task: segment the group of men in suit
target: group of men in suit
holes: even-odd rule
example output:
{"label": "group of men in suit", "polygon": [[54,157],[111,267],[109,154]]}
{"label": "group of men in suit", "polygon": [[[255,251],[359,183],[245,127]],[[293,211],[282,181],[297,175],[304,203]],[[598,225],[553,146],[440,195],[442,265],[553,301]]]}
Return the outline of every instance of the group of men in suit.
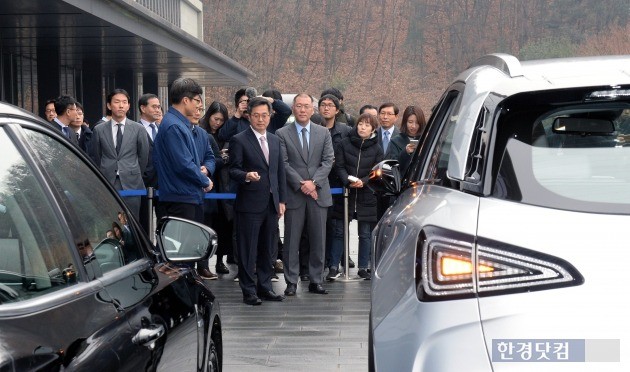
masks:
{"label": "group of men in suit", "polygon": [[[245,304],[258,305],[264,300],[282,301],[284,296],[276,294],[271,287],[271,266],[274,241],[273,233],[278,225],[278,218],[284,215],[284,276],[286,284],[285,296],[296,296],[297,283],[300,278],[300,250],[307,248],[308,260],[309,292],[319,294],[328,294],[327,290],[322,286],[325,265],[326,225],[328,208],[333,204],[328,177],[334,162],[334,152],[331,134],[327,128],[311,121],[314,111],[314,99],[306,94],[297,94],[294,99],[292,110],[295,117],[294,122],[276,130],[275,135],[267,131],[272,111],[271,103],[261,98],[250,99],[248,103],[250,130],[245,129],[230,139],[230,177],[238,183],[235,208],[237,216],[237,255],[239,259],[239,278]],[[393,103],[382,104],[377,113],[381,125],[377,132],[379,144],[385,151],[391,139],[399,133],[398,128],[394,125],[398,117],[398,108]],[[304,236],[308,236],[307,247],[300,243]]]}
{"label": "group of men in suit", "polygon": [[[333,204],[328,177],[334,162],[333,143],[328,129],[311,121],[314,111],[314,100],[309,94],[297,94],[294,99],[292,110],[296,120],[273,133],[267,130],[273,114],[272,100],[259,97],[248,99],[247,106],[250,127],[230,138],[230,178],[237,183],[236,202],[238,275],[244,303],[257,306],[263,301],[282,301],[285,297],[275,293],[271,285],[273,248],[279,218],[285,216],[284,249],[284,275],[286,283],[285,296],[295,296],[300,273],[300,242],[303,236],[308,236],[308,259],[309,293],[328,294],[322,284],[324,277],[326,224],[328,208]],[[159,177],[161,198],[159,215],[172,215],[198,220],[204,193],[213,188],[210,176],[200,171],[189,119],[200,104],[202,90],[192,79],[180,78],[173,83],[170,94],[172,103],[158,131],[155,121],[162,115],[158,97],[147,93],[140,98],[141,124],[126,118],[130,107],[129,96],[123,89],[116,89],[107,96],[107,107],[112,117],[94,127],[89,154],[108,180],[119,190],[140,189],[153,185]],[[378,130],[379,144],[386,150],[388,143],[399,132],[395,125],[399,109],[391,103],[379,107],[378,115],[381,126]],[[53,120],[70,141],[77,144],[76,137],[70,135],[69,123],[76,118],[76,100],[64,95],[55,101],[56,116]],[[128,198],[128,206],[137,217],[140,212],[140,198]]]}
{"label": "group of men in suit", "polygon": [[322,286],[324,266],[324,249],[327,209],[332,203],[328,175],[333,165],[334,155],[330,134],[326,128],[312,123],[310,119],[314,112],[312,97],[306,94],[299,94],[294,98],[293,107],[295,122],[279,129],[274,134],[267,131],[272,113],[271,103],[266,98],[251,98],[248,103],[250,127],[233,136],[230,141],[230,177],[238,183],[235,206],[238,230],[237,237],[238,274],[245,304],[260,305],[263,301],[282,301],[285,297],[274,292],[271,283],[274,234],[278,225],[278,219],[285,215],[284,274],[286,283],[285,296],[295,296],[299,274],[299,249],[303,229],[307,229],[309,238],[309,292],[323,294],[328,293]]}
{"label": "group of men in suit", "polygon": [[[155,95],[143,95],[140,100],[140,108],[143,113],[142,118],[152,120],[147,126],[133,121],[126,117],[131,105],[129,93],[122,89],[115,89],[107,95],[106,103],[110,118],[101,121],[91,129],[87,125],[83,124],[76,128],[80,104],[71,96],[63,95],[52,101],[47,102],[46,110],[50,105],[54,106],[56,117],[52,118],[52,124],[60,130],[71,142],[86,152],[110,183],[118,190],[143,190],[147,185],[144,180],[152,181],[151,147],[157,128],[155,121],[158,117],[153,106],[152,115],[145,115],[146,108],[150,104],[142,105],[143,100],[147,100],[161,112],[159,101]],[[131,211],[136,217],[140,216],[141,197],[137,196],[132,196],[125,199]],[[153,133],[147,128],[151,125],[155,128]]]}

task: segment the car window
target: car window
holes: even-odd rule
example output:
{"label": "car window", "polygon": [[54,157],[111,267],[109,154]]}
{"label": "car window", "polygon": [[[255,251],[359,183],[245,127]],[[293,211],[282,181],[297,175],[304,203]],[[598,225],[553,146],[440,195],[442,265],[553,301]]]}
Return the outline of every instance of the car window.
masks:
{"label": "car window", "polygon": [[129,222],[121,205],[112,194],[112,191],[104,186],[103,181],[78,157],[57,141],[38,132],[27,130],[27,134],[40,161],[44,164],[46,169],[54,169],[54,172],[48,172],[52,185],[59,195],[62,206],[70,217],[71,229],[75,239],[84,247],[83,259],[89,276],[96,277],[143,257],[138,240],[138,234]]}
{"label": "car window", "polygon": [[[508,103],[513,109],[503,110],[506,114],[498,120],[497,145],[494,150],[500,162],[493,188],[493,196],[511,201],[560,209],[601,213],[627,213],[630,207],[630,146],[627,141],[630,137],[630,103],[623,102],[574,105],[531,105],[531,95],[521,100],[529,99],[529,106],[521,105],[517,96]],[[563,95],[557,95],[554,99],[561,99]]]}
{"label": "car window", "polygon": [[445,98],[451,100],[444,103],[447,103],[441,107],[442,112],[439,113],[441,121],[434,123],[439,124],[436,132],[430,154],[428,160],[429,162],[425,172],[423,172],[422,179],[426,180],[430,180],[436,184],[444,186],[451,187],[452,184],[447,176],[447,172],[453,136],[457,121],[456,111],[460,101],[457,97],[456,92]]}
{"label": "car window", "polygon": [[4,129],[0,129],[0,148],[2,148],[2,157],[0,161],[0,304],[26,300],[77,284],[75,261],[64,232],[65,228],[54,211],[54,206],[34,174],[33,169],[13,144]]}

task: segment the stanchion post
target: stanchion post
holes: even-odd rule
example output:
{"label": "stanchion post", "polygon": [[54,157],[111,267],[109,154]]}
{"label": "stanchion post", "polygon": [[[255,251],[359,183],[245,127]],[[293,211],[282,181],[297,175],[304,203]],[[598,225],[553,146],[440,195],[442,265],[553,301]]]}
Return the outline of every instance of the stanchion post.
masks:
{"label": "stanchion post", "polygon": [[149,218],[148,222],[149,236],[152,243],[156,243],[155,235],[154,214],[153,202],[154,194],[154,187],[148,187],[147,190],[148,219]]}
{"label": "stanchion post", "polygon": [[348,264],[349,262],[349,241],[350,237],[349,228],[349,189],[345,187],[343,189],[344,217],[344,243],[345,261],[344,265],[345,269],[345,274],[343,278],[338,279],[338,281],[345,282],[351,282],[359,280],[359,278],[350,278],[349,271],[350,269]]}
{"label": "stanchion post", "polygon": [[345,279],[348,280],[349,278],[349,219],[348,215],[349,213],[349,208],[348,204],[349,198],[349,190],[346,186],[343,189],[344,214],[344,241],[345,263]]}

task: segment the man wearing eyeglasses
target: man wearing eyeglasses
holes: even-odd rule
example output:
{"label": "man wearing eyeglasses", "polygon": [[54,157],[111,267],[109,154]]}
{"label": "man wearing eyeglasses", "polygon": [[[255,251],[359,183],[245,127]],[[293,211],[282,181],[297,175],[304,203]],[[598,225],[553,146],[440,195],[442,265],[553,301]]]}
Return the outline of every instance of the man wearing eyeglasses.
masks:
{"label": "man wearing eyeglasses", "polygon": [[201,159],[196,149],[192,131],[192,125],[188,117],[193,117],[198,111],[201,100],[202,89],[192,78],[178,78],[172,84],[169,96],[171,104],[161,123],[160,128],[154,140],[153,159],[159,182],[160,202],[156,208],[157,219],[167,216],[172,216],[185,218],[199,222],[203,222],[203,207],[204,194],[212,189],[213,184],[209,177],[201,171]]}
{"label": "man wearing eyeglasses", "polygon": [[378,114],[378,118],[380,126],[377,131],[378,137],[378,142],[384,153],[387,153],[387,149],[392,138],[399,134],[399,129],[395,125],[398,118],[399,110],[397,106],[393,103],[384,103],[379,107]]}
{"label": "man wearing eyeglasses", "polygon": [[[196,150],[200,161],[200,169],[203,174],[210,178],[214,175],[216,164],[214,153],[211,147],[208,133],[203,129],[199,127],[199,122],[204,111],[202,99],[193,98],[193,101],[197,104],[197,108],[192,116],[187,116],[187,119],[192,123],[192,132]],[[214,280],[218,279],[218,275],[210,270],[208,260],[197,262],[197,271],[199,275],[206,279]]]}
{"label": "man wearing eyeglasses", "polygon": [[50,100],[46,101],[45,108],[45,118],[48,122],[52,123],[54,118],[57,116],[55,109],[55,100],[53,99],[48,99]]}
{"label": "man wearing eyeglasses", "polygon": [[52,122],[54,126],[58,128],[64,135],[67,138],[74,144],[78,146],[78,140],[69,126],[78,116],[77,109],[77,102],[72,96],[63,95],[54,100],[54,105],[56,116]]}
{"label": "man wearing eyeglasses", "polygon": [[273,273],[273,254],[275,242],[275,234],[278,228],[278,219],[283,216],[285,211],[286,189],[285,165],[283,161],[279,137],[267,131],[270,122],[272,109],[271,104],[267,99],[258,97],[249,101],[248,110],[251,124],[250,128],[234,136],[230,142],[231,161],[229,173],[232,180],[237,183],[235,204],[237,233],[236,242],[238,261],[238,276],[244,303],[250,305],[260,305],[263,301],[282,301],[285,297],[277,294],[273,291],[271,280]]}
{"label": "man wearing eyeglasses", "polygon": [[295,96],[293,106],[295,122],[277,130],[276,134],[280,137],[287,176],[287,209],[285,217],[285,225],[284,274],[287,285],[284,295],[295,296],[299,274],[299,258],[300,240],[304,229],[308,229],[309,257],[308,271],[310,282],[308,289],[311,293],[328,294],[322,285],[323,280],[327,210],[333,204],[328,178],[334,160],[334,154],[331,136],[326,128],[312,123],[310,119],[314,112],[314,99],[307,94],[303,93]]}
{"label": "man wearing eyeglasses", "polygon": [[[399,134],[399,130],[395,125],[398,118],[399,110],[397,106],[393,103],[389,102],[381,105],[378,110],[378,120],[380,125],[376,132],[378,137],[378,143],[383,150],[383,154],[387,153],[388,146],[392,138]],[[388,208],[393,199],[388,196],[377,196],[377,219],[380,219]]]}
{"label": "man wearing eyeglasses", "polygon": [[[324,121],[323,125],[329,130],[334,149],[340,144],[344,138],[348,136],[351,130],[351,127],[341,122],[337,121],[341,108],[341,103],[335,95],[327,94],[321,97],[319,101],[319,111]],[[326,252],[325,250],[326,267],[329,267],[328,262],[330,258],[330,252],[332,244],[333,226],[339,220],[343,221],[343,215],[336,215],[335,211],[340,209],[330,206],[326,226]],[[339,178],[336,171],[332,170],[328,177],[329,183],[331,188],[341,188],[345,185]],[[339,203],[343,203],[343,195],[333,195],[333,205]],[[301,262],[303,262],[303,256],[301,253]],[[346,261],[342,256],[342,262]],[[335,274],[335,278],[340,275]]]}

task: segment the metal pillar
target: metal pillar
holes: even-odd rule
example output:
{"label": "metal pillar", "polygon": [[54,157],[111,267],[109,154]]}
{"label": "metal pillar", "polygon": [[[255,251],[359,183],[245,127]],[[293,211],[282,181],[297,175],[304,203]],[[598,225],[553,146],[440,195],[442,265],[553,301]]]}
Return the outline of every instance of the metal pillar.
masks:
{"label": "metal pillar", "polygon": [[344,265],[345,271],[345,276],[337,281],[347,282],[352,281],[362,280],[362,278],[350,278],[349,273],[349,236],[349,208],[348,204],[349,200],[349,189],[345,187],[343,189],[344,215],[344,243],[345,261]]}

